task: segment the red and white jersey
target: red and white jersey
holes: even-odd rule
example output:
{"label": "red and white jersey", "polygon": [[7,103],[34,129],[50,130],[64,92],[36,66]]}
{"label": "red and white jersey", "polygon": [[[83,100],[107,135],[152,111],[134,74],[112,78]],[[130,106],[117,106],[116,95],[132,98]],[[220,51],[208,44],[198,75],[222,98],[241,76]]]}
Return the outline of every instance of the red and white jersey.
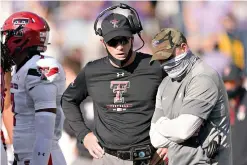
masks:
{"label": "red and white jersey", "polygon": [[[13,144],[14,148],[14,152],[18,154],[28,154],[32,152],[35,139],[36,135],[35,128],[35,111],[42,109],[51,108],[56,108],[56,119],[54,135],[54,143],[60,139],[63,127],[64,115],[60,103],[61,97],[65,89],[65,75],[64,71],[62,67],[54,58],[40,55],[35,55],[20,68],[17,72],[14,69],[11,84],[11,98],[13,107],[13,111],[15,115],[14,119]],[[46,101],[40,101],[40,99],[45,97],[49,98],[51,96],[43,93],[47,93],[48,87],[50,85],[55,85],[57,90],[56,93],[56,98],[52,97]],[[33,88],[43,89],[38,92],[33,93],[33,91],[38,91]]]}
{"label": "red and white jersey", "polygon": [[4,81],[5,83],[4,78],[4,73],[2,67],[0,67],[0,73],[1,79],[0,86],[1,94],[0,92],[1,100],[1,114],[4,109],[4,102],[5,88]]}

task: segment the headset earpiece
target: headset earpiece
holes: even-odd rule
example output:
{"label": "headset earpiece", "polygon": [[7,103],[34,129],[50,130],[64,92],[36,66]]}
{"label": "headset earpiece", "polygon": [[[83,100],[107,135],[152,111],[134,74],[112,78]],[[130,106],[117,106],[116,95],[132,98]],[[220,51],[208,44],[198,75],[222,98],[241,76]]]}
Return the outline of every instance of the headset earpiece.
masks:
{"label": "headset earpiece", "polygon": [[103,29],[99,28],[95,31],[96,35],[102,36],[102,30]]}
{"label": "headset earpiece", "polygon": [[138,15],[136,14],[135,13],[132,9],[131,12],[132,15],[127,16],[130,17],[133,24],[134,25],[133,28],[136,34],[137,33],[138,33],[143,30],[142,27],[140,20],[138,19]]}
{"label": "headset earpiece", "polygon": [[127,16],[131,29],[132,29],[132,33],[135,34],[136,33],[135,24],[134,24],[132,15],[128,15],[128,18]]}

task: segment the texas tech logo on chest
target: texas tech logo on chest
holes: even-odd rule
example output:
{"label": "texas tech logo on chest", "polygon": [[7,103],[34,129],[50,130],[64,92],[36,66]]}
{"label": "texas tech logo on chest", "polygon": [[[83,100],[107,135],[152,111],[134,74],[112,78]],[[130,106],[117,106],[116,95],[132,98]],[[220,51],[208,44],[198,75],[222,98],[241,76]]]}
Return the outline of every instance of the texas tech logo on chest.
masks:
{"label": "texas tech logo on chest", "polygon": [[116,93],[116,96],[114,98],[114,103],[124,103],[124,99],[123,94],[127,92],[127,88],[131,87],[130,86],[130,82],[128,81],[111,81],[110,88],[113,89],[113,93]]}

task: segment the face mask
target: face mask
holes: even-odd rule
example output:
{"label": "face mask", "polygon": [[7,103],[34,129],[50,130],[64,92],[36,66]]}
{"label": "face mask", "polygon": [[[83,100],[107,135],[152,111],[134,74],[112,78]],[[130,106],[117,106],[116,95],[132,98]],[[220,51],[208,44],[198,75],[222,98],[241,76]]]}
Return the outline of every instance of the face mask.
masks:
{"label": "face mask", "polygon": [[168,75],[171,78],[178,78],[184,74],[186,70],[187,66],[188,67],[190,63],[190,56],[186,55],[189,53],[187,52],[182,53],[184,54],[180,54],[180,55],[173,58],[168,61],[165,62],[161,65],[164,70]]}

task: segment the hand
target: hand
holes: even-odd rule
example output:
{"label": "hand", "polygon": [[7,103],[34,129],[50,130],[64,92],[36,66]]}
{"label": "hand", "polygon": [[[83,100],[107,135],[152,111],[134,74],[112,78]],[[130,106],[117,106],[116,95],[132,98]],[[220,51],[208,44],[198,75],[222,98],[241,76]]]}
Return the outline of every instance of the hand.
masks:
{"label": "hand", "polygon": [[95,158],[100,159],[98,158],[103,157],[104,151],[100,146],[98,143],[98,139],[97,138],[93,133],[94,132],[91,132],[89,133],[85,136],[83,141],[84,145],[88,150],[92,157],[93,156]]}
{"label": "hand", "polygon": [[150,165],[156,165],[162,162],[163,161],[165,161],[167,164],[167,153],[168,149],[166,148],[159,148],[156,152],[152,158],[151,163],[150,161]]}

